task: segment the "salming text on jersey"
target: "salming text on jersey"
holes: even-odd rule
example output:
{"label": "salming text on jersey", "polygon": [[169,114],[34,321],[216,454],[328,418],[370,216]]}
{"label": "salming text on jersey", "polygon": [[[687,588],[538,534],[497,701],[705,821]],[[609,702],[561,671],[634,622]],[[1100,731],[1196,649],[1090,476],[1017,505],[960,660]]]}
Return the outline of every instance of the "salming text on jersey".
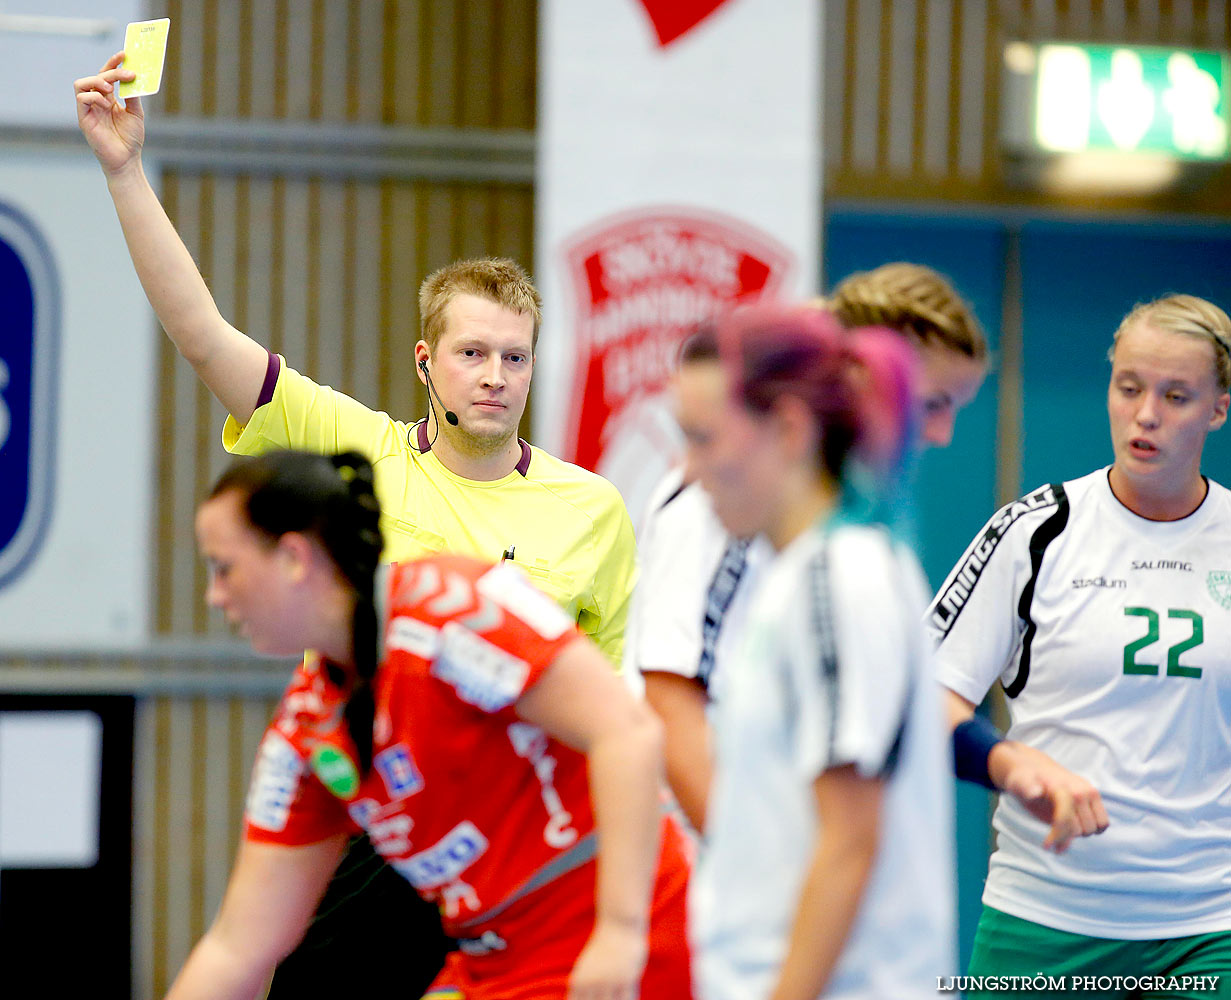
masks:
{"label": "salming text on jersey", "polygon": [[1023,516],[1058,504],[1057,487],[1053,484],[1006,505],[994,516],[984,532],[968,550],[963,560],[952,574],[946,586],[934,601],[931,611],[931,626],[943,636],[953,625],[997,546],[1012,525]]}

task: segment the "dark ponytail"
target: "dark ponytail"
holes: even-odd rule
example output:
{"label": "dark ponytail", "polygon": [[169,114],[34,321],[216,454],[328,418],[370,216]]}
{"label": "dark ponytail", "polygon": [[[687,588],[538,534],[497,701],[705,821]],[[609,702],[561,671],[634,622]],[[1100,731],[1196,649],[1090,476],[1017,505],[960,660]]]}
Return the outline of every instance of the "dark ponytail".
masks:
{"label": "dark ponytail", "polygon": [[373,488],[373,470],[369,461],[356,451],[327,456],[291,451],[275,451],[234,464],[217,482],[210,497],[233,491],[244,496],[246,512],[252,527],[274,540],[291,531],[316,537],[354,593],[353,642],[356,678],[344,710],[346,725],[357,751],[360,774],[365,776],[371,768],[375,701],[373,684],[378,664],[379,626],[374,595],[375,577],[382,546],[379,524],[380,508]]}
{"label": "dark ponytail", "polygon": [[338,527],[336,540],[323,539],[334,560],[355,589],[356,597],[353,621],[353,652],[355,661],[356,679],[344,710],[348,730],[356,746],[360,775],[367,775],[372,764],[375,709],[374,680],[378,664],[379,629],[374,593],[375,577],[382,546],[379,524],[379,505],[374,492],[372,465],[361,455],[350,451],[333,457],[332,462],[345,483],[354,508],[354,523],[350,532]]}

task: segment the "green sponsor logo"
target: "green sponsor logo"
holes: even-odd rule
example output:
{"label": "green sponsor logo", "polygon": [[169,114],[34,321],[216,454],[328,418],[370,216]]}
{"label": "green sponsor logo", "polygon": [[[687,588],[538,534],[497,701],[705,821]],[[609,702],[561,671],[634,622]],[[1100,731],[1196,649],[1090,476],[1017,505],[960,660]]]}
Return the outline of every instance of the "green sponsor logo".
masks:
{"label": "green sponsor logo", "polygon": [[317,746],[311,753],[311,765],[323,785],[334,795],[345,800],[351,799],[357,792],[359,785],[359,776],[355,764],[344,752],[333,746],[323,744]]}
{"label": "green sponsor logo", "polygon": [[1212,598],[1224,608],[1231,609],[1231,571],[1210,571],[1207,576],[1207,587]]}

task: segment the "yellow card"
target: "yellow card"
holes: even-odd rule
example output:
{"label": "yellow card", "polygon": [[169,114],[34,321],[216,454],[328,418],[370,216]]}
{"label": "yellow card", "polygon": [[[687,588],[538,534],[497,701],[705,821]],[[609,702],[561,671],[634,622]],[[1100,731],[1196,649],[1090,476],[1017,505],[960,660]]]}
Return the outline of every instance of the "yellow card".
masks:
{"label": "yellow card", "polygon": [[127,24],[124,46],[125,57],[123,67],[136,71],[136,78],[131,82],[120,82],[117,95],[122,98],[145,96],[157,93],[161,82],[169,31],[169,17],[155,20],[135,22]]}

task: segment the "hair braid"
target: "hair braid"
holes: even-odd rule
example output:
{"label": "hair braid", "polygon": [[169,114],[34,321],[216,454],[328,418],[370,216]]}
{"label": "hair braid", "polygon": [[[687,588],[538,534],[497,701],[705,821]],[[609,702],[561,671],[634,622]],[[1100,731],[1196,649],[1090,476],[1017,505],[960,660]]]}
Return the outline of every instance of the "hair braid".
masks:
{"label": "hair braid", "polygon": [[840,282],[823,302],[848,327],[882,326],[914,336],[923,344],[934,343],[978,361],[984,361],[988,353],[986,340],[972,309],[941,274],[926,266],[895,261],[870,271],[852,274]]}
{"label": "hair braid", "polygon": [[344,710],[348,731],[356,747],[360,773],[366,775],[371,768],[375,705],[374,680],[377,667],[378,625],[374,594],[375,576],[382,546],[379,524],[379,506],[374,492],[372,467],[364,457],[353,452],[333,456],[331,460],[347,487],[350,522],[336,525],[336,539],[331,539],[334,526],[328,526],[323,540],[338,566],[355,590],[356,598],[353,620],[353,653],[355,661],[356,678]]}
{"label": "hair braid", "polygon": [[1115,349],[1123,333],[1136,323],[1146,324],[1162,332],[1177,333],[1209,341],[1213,347],[1214,361],[1214,373],[1221,393],[1231,389],[1231,318],[1215,304],[1199,297],[1185,294],[1171,294],[1161,298],[1136,305],[1124,318],[1115,332],[1112,345],[1108,352],[1108,359],[1114,362]]}

